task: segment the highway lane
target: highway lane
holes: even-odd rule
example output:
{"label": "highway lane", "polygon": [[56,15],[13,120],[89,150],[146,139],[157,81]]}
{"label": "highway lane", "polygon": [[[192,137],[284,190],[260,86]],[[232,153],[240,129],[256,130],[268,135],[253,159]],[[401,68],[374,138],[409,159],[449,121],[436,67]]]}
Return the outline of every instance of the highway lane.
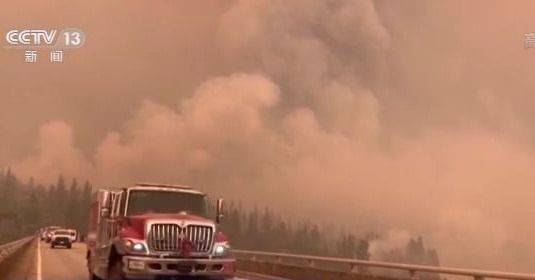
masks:
{"label": "highway lane", "polygon": [[[37,252],[35,259],[36,265],[36,277],[31,279],[42,280],[87,280],[88,276],[85,259],[85,244],[81,243],[74,243],[72,249],[55,248],[53,250],[48,243],[41,242],[40,246],[36,246]],[[239,273],[239,277],[237,277],[233,280],[286,280],[281,278],[266,276],[250,273]]]}
{"label": "highway lane", "polygon": [[74,243],[72,249],[56,248],[52,249],[48,243],[41,242],[40,246],[41,262],[41,270],[42,274],[40,280],[84,280],[88,280],[88,275],[86,267],[85,256],[86,251],[84,243]]}

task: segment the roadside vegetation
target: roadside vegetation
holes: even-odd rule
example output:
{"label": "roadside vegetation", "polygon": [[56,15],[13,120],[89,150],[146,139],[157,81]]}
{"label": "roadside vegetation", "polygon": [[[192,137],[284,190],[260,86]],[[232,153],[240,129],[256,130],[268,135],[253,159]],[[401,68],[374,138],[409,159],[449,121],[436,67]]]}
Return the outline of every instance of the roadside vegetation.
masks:
{"label": "roadside vegetation", "polygon": [[[234,247],[244,249],[282,252],[351,258],[356,258],[366,260],[370,259],[370,244],[381,236],[375,233],[358,234],[345,231],[337,230],[308,221],[293,221],[278,214],[270,208],[258,209],[245,209],[238,203],[231,202],[224,208],[225,216],[222,226],[224,232],[228,234]],[[67,181],[63,176],[59,176],[56,183],[47,186],[37,183],[31,178],[25,182],[21,181],[9,168],[6,172],[0,174],[0,245],[34,233],[42,226],[56,225],[77,229],[82,235],[86,234],[90,200],[93,187],[88,180],[80,184],[78,179],[74,178]],[[411,239],[403,248],[393,248],[380,258],[384,261],[434,265],[439,265],[439,259],[436,250],[425,247],[422,237]]]}

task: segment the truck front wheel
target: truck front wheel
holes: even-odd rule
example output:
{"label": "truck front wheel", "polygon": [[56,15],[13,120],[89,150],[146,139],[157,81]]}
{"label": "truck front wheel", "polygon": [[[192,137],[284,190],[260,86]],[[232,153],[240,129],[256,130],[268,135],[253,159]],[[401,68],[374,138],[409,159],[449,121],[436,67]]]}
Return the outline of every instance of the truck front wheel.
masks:
{"label": "truck front wheel", "polygon": [[119,254],[119,256],[116,256],[115,261],[112,262],[110,266],[108,274],[108,280],[126,280],[128,279],[124,276],[123,269],[123,263],[122,258]]}
{"label": "truck front wheel", "polygon": [[103,280],[97,277],[97,276],[92,273],[90,273],[89,276],[89,280]]}

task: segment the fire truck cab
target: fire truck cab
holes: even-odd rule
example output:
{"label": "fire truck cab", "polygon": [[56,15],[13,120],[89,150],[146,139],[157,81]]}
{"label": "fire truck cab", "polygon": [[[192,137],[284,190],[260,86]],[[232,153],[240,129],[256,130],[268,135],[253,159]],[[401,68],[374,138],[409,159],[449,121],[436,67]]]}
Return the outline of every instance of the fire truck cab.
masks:
{"label": "fire truck cab", "polygon": [[107,279],[111,280],[128,279],[160,279],[168,277],[191,276],[201,276],[219,279],[233,278],[235,271],[235,262],[227,237],[217,228],[221,218],[222,199],[217,200],[215,220],[208,218],[206,197],[204,193],[185,186],[142,183],[118,190],[100,190],[93,194],[87,241],[87,262],[90,279]]}

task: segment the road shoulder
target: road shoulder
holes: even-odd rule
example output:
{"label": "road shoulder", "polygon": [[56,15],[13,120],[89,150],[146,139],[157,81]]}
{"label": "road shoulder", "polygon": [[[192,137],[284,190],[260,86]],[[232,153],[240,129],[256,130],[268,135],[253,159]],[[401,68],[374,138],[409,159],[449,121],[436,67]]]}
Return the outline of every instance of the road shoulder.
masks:
{"label": "road shoulder", "polygon": [[6,261],[10,262],[9,270],[5,276],[2,280],[19,280],[23,279],[32,280],[39,280],[36,278],[37,274],[37,267],[36,263],[37,255],[38,239],[34,239],[26,248],[22,248],[20,252],[16,253],[12,258]]}

